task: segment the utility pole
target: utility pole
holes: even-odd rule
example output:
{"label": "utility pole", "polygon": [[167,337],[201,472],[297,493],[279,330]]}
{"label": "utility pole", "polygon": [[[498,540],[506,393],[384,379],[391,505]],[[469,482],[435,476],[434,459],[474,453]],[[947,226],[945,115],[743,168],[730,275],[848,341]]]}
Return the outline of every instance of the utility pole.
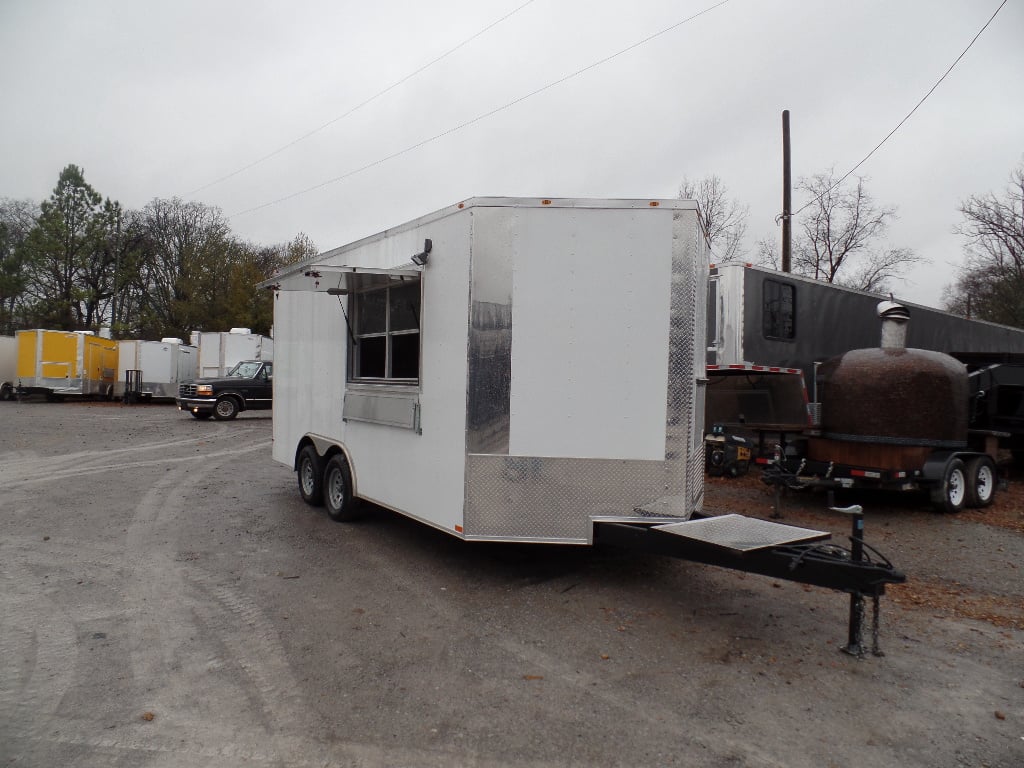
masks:
{"label": "utility pole", "polygon": [[783,201],[782,224],[782,272],[791,272],[791,173],[790,150],[790,134],[789,111],[785,109],[782,114],[783,136]]}

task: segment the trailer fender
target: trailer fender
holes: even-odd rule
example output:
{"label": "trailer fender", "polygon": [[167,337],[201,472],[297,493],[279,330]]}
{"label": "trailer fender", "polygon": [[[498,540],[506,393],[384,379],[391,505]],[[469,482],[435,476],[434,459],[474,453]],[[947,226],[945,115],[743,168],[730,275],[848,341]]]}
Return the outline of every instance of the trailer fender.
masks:
{"label": "trailer fender", "polygon": [[958,458],[962,455],[956,451],[934,451],[929,456],[922,468],[922,476],[925,481],[935,483],[941,483],[945,477],[947,466],[952,459]]}
{"label": "trailer fender", "polygon": [[990,502],[994,489],[994,470],[986,479],[980,480],[972,474],[980,471],[979,459],[984,459],[988,466],[993,466],[987,454],[967,451],[939,451],[930,455],[922,470],[925,479],[931,487],[930,493],[931,501],[941,512],[956,513],[967,507],[981,507]]}
{"label": "trailer fender", "polygon": [[944,480],[949,462],[955,459],[960,459],[965,465],[970,463],[975,459],[988,454],[971,451],[939,450],[931,453],[922,468],[923,479],[928,482],[940,482]]}

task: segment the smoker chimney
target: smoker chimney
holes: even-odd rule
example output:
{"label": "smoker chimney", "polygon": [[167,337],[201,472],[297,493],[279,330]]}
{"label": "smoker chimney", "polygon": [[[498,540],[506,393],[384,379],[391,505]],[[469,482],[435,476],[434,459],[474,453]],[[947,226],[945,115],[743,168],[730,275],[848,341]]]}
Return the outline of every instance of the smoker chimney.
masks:
{"label": "smoker chimney", "polygon": [[882,321],[881,342],[881,349],[892,349],[897,350],[904,349],[906,345],[906,325],[910,317],[910,312],[906,307],[891,300],[879,302],[876,312]]}

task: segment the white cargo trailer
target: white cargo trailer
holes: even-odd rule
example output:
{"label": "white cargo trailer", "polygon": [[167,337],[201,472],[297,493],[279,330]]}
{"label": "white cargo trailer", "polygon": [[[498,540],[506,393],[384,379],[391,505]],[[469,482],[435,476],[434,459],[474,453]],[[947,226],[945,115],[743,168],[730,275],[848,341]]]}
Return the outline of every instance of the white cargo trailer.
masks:
{"label": "white cargo trailer", "polygon": [[13,400],[15,393],[17,370],[17,337],[0,336],[0,401]]}
{"label": "white cargo trailer", "polygon": [[670,516],[684,519],[700,508],[703,495],[703,327],[708,253],[693,201],[545,200],[475,198],[325,254],[274,278],[277,352],[274,411],[274,458],[305,473],[304,495],[319,496],[323,479],[328,512],[346,518],[355,498],[367,499],[466,539],[588,543],[592,540],[594,519]]}
{"label": "white cargo trailer", "polygon": [[213,378],[225,376],[237,363],[247,360],[274,361],[274,343],[272,338],[253,333],[247,328],[235,328],[225,332],[192,332],[190,341],[198,348],[197,378]]}
{"label": "white cargo trailer", "polygon": [[862,516],[854,509],[854,551],[819,546],[830,534],[736,515],[702,516],[707,249],[696,203],[683,200],[615,200],[474,198],[290,267],[262,286],[274,289],[276,354],[273,457],[297,471],[301,496],[339,521],[358,516],[358,500],[369,500],[466,540],[613,544],[840,590],[851,595],[849,652],[861,655],[862,598],[878,599],[887,584],[905,581],[903,574],[864,552]]}
{"label": "white cargo trailer", "polygon": [[156,399],[171,400],[178,396],[178,384],[192,382],[196,378],[198,349],[194,346],[185,344],[181,339],[166,338],[159,341],[123,340],[118,343],[118,380],[114,386],[114,397],[148,400]]}

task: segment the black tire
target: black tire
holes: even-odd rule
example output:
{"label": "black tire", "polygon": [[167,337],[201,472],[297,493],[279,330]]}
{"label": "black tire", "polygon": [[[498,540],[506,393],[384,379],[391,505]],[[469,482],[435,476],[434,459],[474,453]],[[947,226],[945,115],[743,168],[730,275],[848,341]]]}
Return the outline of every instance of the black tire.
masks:
{"label": "black tire", "polygon": [[974,508],[983,508],[992,504],[996,492],[997,476],[995,462],[989,456],[982,456],[971,460],[966,467],[966,478],[967,506]]}
{"label": "black tire", "polygon": [[360,515],[358,499],[354,498],[352,492],[351,474],[345,458],[341,454],[336,454],[329,459],[324,469],[322,489],[325,507],[328,515],[332,520],[345,522],[358,519]]}
{"label": "black tire", "polygon": [[192,412],[191,415],[196,419],[201,420],[205,420],[209,419],[213,414],[209,412],[200,412]]}
{"label": "black tire", "polygon": [[236,399],[231,396],[225,396],[218,399],[214,407],[213,415],[218,420],[230,420],[235,418],[239,412],[239,405]]}
{"label": "black tire", "polygon": [[315,448],[311,445],[307,445],[299,453],[297,464],[297,476],[300,495],[304,502],[312,506],[324,506],[324,463]]}
{"label": "black tire", "polygon": [[964,509],[967,499],[967,471],[963,460],[953,458],[946,465],[941,483],[932,491],[931,498],[933,504],[939,511],[947,513],[957,513]]}
{"label": "black tire", "polygon": [[9,384],[5,383],[6,384],[0,385],[0,401],[9,401],[14,399],[14,391],[13,387]]}

